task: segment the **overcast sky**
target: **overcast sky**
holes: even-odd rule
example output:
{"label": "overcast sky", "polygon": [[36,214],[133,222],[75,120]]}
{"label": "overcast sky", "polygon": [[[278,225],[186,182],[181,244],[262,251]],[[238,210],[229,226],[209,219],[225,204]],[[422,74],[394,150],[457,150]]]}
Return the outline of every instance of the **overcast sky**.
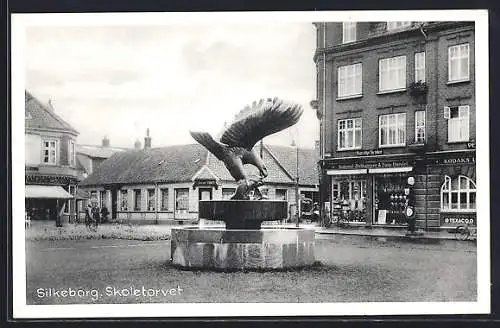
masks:
{"label": "overcast sky", "polygon": [[253,100],[276,96],[299,103],[304,106],[304,114],[297,126],[265,139],[267,143],[289,145],[293,135],[297,135],[300,146],[312,147],[319,136],[319,124],[308,102],[315,98],[316,75],[313,57],[315,46],[315,29],[312,23],[240,24],[189,23],[184,25],[156,26],[74,26],[32,27],[26,28],[26,89],[44,103],[51,99],[56,112],[79,131],[78,144],[100,144],[104,135],[108,136],[113,146],[131,147],[136,139],[143,141],[146,128],[150,129],[153,146],[194,143],[188,130],[204,130],[217,135],[225,121],[229,122],[238,111]]}

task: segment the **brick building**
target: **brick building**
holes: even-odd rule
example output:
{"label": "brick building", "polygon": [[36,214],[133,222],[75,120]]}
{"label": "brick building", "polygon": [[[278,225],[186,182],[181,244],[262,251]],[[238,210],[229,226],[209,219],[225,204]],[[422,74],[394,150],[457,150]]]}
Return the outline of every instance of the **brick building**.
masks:
{"label": "brick building", "polygon": [[348,205],[359,225],[393,227],[405,227],[404,205],[407,199],[414,195],[417,224],[420,229],[431,230],[466,223],[476,224],[475,107],[474,22],[340,22],[336,23],[317,23],[317,48],[314,58],[317,68],[317,99],[312,102],[320,122],[321,191],[324,211],[330,214],[334,206],[340,202]]}

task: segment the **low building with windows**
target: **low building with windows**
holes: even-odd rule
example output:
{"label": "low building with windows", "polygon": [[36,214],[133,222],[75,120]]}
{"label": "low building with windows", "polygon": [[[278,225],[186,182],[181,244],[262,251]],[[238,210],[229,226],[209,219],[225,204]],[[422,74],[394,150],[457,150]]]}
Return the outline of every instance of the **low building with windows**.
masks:
{"label": "low building with windows", "polygon": [[[236,184],[222,162],[209,153],[203,146],[196,144],[151,148],[146,141],[144,149],[136,149],[115,153],[81,183],[80,187],[90,194],[91,198],[97,200],[101,207],[106,206],[111,213],[110,218],[124,222],[151,224],[155,223],[196,222],[198,218],[198,200],[227,199],[235,192]],[[290,211],[295,214],[295,195],[296,189],[305,197],[318,198],[318,177],[317,164],[318,158],[316,150],[278,146],[262,145],[261,153],[269,173],[263,191],[270,199],[286,199],[291,206]],[[248,172],[256,178],[259,170],[249,165],[244,165]],[[299,181],[297,189],[296,183],[297,169],[297,157]]]}
{"label": "low building with windows", "polygon": [[338,203],[347,203],[357,222],[365,226],[405,227],[407,223],[404,213],[405,203],[411,193],[414,198],[418,228],[429,230],[447,228],[465,223],[476,224],[475,109],[474,22],[340,22],[336,23],[317,23],[317,47],[314,59],[317,66],[317,99],[311,102],[317,110],[320,126],[321,197],[324,211],[329,214]]}
{"label": "low building with windows", "polygon": [[46,105],[34,97],[27,91],[25,91],[25,209],[28,217],[32,220],[62,220],[58,224],[75,216],[76,210],[74,197],[78,180],[78,168],[76,160],[76,141],[78,133],[75,129],[56,114],[50,102]]}

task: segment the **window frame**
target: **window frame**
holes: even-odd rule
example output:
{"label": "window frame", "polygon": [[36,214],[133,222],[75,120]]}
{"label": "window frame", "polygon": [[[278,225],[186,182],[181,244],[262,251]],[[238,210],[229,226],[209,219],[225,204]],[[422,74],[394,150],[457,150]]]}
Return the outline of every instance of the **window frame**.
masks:
{"label": "window frame", "polygon": [[[355,150],[362,149],[362,120],[361,116],[356,118],[352,118],[340,119],[337,122],[337,151],[351,150]],[[344,132],[343,136],[345,137],[344,144],[345,146],[347,143],[347,133],[352,131],[353,139],[353,147],[341,147],[341,132]],[[358,130],[360,133],[359,142],[359,146],[356,146],[356,133]],[[352,121],[352,128],[347,128],[347,121]],[[345,122],[345,128],[341,128],[341,122]],[[359,127],[356,127],[356,122],[359,121]]]}
{"label": "window frame", "polygon": [[[70,204],[74,204],[74,197],[73,199],[69,199],[67,200],[65,206],[66,204],[63,214],[64,214],[68,215],[72,213],[71,208],[74,207]],[[74,185],[68,185],[68,189],[67,192],[73,196],[75,196],[76,190],[76,186]]]}
{"label": "window frame", "polygon": [[[107,204],[104,201],[105,198],[107,198],[107,191],[105,190],[100,190],[99,193],[99,207],[102,208],[104,204],[105,205]],[[103,196],[104,194],[104,198]]]}
{"label": "window frame", "polygon": [[[283,200],[288,201],[288,189],[284,188],[276,188],[275,191],[275,199],[279,200]],[[279,190],[280,192],[284,191],[284,197],[285,195],[284,199],[278,198],[277,196]]]}
{"label": "window frame", "polygon": [[[223,200],[226,200],[230,198],[226,196],[232,196],[236,190],[236,188],[222,188],[221,192],[221,196]],[[229,194],[227,194],[228,189],[229,190],[232,192]]]}
{"label": "window frame", "polygon": [[[425,51],[421,52],[418,52],[414,54],[414,82],[426,82],[426,55]],[[418,56],[422,56],[422,62],[420,63],[417,57],[420,57]],[[418,78],[420,74],[424,78]]]}
{"label": "window frame", "polygon": [[[189,188],[176,188],[174,189],[175,203],[175,212],[180,213],[187,213],[189,210],[190,201],[189,200],[190,197],[189,192]],[[183,191],[181,192],[183,192],[187,191],[186,196],[187,194],[186,201],[187,206],[188,207],[179,209],[179,192]]]}
{"label": "window frame", "polygon": [[[156,189],[154,188],[147,188],[146,192],[147,198],[147,211],[153,212],[156,211],[157,206],[156,205]],[[153,191],[153,195],[151,197],[150,192]],[[153,202],[153,206],[151,208],[151,202]]]}
{"label": "window frame", "polygon": [[[458,45],[453,45],[448,47],[448,83],[456,83],[470,81],[470,44],[471,43],[467,42],[466,43],[456,44]],[[467,64],[467,73],[466,77],[459,76],[461,77],[453,79],[452,78],[452,59],[451,55],[452,49],[456,48],[461,49],[459,48],[466,45],[467,47],[467,58],[466,56]],[[460,61],[462,58],[460,53],[458,57],[456,60]],[[461,70],[461,65],[456,66]]]}
{"label": "window frame", "polygon": [[[142,190],[140,189],[133,189],[133,210],[136,211],[141,211],[142,209]],[[139,202],[137,201],[138,199],[139,201]],[[137,197],[138,196],[140,197]]]}
{"label": "window frame", "polygon": [[[160,203],[160,210],[163,211],[168,211],[169,209],[169,188],[160,188],[160,196],[161,194]],[[164,201],[165,199],[165,194],[166,196],[166,205]]]}
{"label": "window frame", "polygon": [[[342,43],[345,44],[357,41],[357,22],[342,22]],[[350,38],[346,38],[346,36],[350,36]]]}
{"label": "window frame", "polygon": [[[357,63],[353,64],[340,66],[337,69],[337,99],[344,99],[354,97],[362,96],[362,92],[363,70],[362,63]],[[347,89],[349,78],[351,78],[354,86],[353,90],[349,91]],[[352,70],[350,75],[349,69],[353,69]],[[342,80],[345,83],[341,83]],[[359,66],[359,71],[357,70]],[[343,91],[343,93],[340,92]]]}
{"label": "window frame", "polygon": [[[440,193],[440,212],[477,212],[477,190],[476,183],[470,178],[466,176],[462,175],[458,175],[453,178],[445,174],[445,180],[441,186]],[[462,193],[465,193],[467,198],[466,208],[460,208],[460,198]],[[452,201],[451,203],[453,193],[457,193],[457,208],[452,208]],[[470,198],[471,193],[475,193],[475,200],[476,200],[474,208],[470,208],[471,203]],[[468,188],[461,188],[461,178],[465,178],[468,183]],[[454,179],[458,179],[458,184],[459,188],[455,190],[452,188]],[[448,208],[444,208],[444,196],[446,193],[448,196]],[[470,187],[473,186],[473,188]]]}
{"label": "window frame", "polygon": [[[455,143],[466,142],[470,141],[470,105],[461,105],[459,106],[449,106],[450,110],[450,118],[446,120],[448,121],[448,143]],[[453,127],[449,124],[452,123],[459,126],[459,131],[458,135],[461,136],[460,130],[462,126],[466,126],[466,133],[464,133],[464,137],[461,139],[450,139],[450,131]],[[467,109],[467,118],[460,117],[460,109]],[[451,112],[453,108],[457,108],[458,116],[453,118],[451,116]],[[464,124],[460,121],[466,121],[466,124]]]}
{"label": "window frame", "polygon": [[128,211],[128,189],[120,189],[120,211]]}
{"label": "window frame", "polygon": [[[54,138],[42,138],[42,156],[41,163],[47,165],[58,165],[58,154],[59,156],[58,148],[59,140]],[[50,155],[51,151],[50,142],[54,142],[54,160],[52,163],[50,160],[51,156]],[[48,162],[45,161],[45,150],[48,150],[49,154],[48,155]],[[49,143],[49,147],[48,148],[44,145],[47,141]]]}
{"label": "window frame", "polygon": [[[414,139],[416,144],[425,144],[426,142],[426,110],[417,110],[419,111],[415,111],[415,139]],[[417,117],[419,113],[423,113],[423,124],[420,125],[418,124],[419,122]],[[423,140],[418,139],[418,134],[419,128],[423,128]]]}
{"label": "window frame", "polygon": [[[384,93],[395,92],[405,90],[407,87],[407,64],[406,55],[399,55],[395,56],[386,58],[380,58],[378,62],[379,70],[378,74],[379,78],[378,93]],[[391,70],[395,70],[399,75],[399,69],[403,69],[403,77],[404,77],[403,81],[397,81],[403,83],[396,85],[389,85],[382,89],[382,84],[383,78],[386,74],[390,74]],[[403,59],[403,64],[399,67],[394,68],[391,64],[391,61],[395,61],[398,59]],[[383,68],[383,63],[387,63],[387,67]],[[392,79],[388,79],[388,81],[392,81]],[[387,84],[392,82],[384,83]]]}
{"label": "window frame", "polygon": [[[406,112],[399,112],[401,113],[397,113],[389,114],[379,115],[379,148],[402,147],[406,146],[406,141],[407,137],[406,130]],[[388,126],[396,126],[396,140],[399,140],[399,125],[400,121],[399,117],[403,116],[404,118],[403,123],[404,121],[403,127],[404,139],[403,137],[404,142],[402,143],[386,144],[382,144],[382,124],[381,126],[382,117],[387,117],[387,122],[389,122],[389,117],[391,116],[395,116],[396,118],[396,123],[394,124],[385,124]],[[389,141],[389,130],[387,133],[387,138]]]}

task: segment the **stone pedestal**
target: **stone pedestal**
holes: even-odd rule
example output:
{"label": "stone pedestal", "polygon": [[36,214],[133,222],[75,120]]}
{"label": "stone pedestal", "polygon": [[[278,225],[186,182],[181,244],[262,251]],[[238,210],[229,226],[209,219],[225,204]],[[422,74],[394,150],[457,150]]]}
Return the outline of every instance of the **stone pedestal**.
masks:
{"label": "stone pedestal", "polygon": [[187,269],[207,269],[230,270],[255,269],[281,269],[301,267],[311,265],[315,262],[314,249],[314,231],[296,228],[248,230],[240,230],[217,228],[208,228],[204,229],[194,228],[173,228],[171,234],[171,259],[173,264]]}

